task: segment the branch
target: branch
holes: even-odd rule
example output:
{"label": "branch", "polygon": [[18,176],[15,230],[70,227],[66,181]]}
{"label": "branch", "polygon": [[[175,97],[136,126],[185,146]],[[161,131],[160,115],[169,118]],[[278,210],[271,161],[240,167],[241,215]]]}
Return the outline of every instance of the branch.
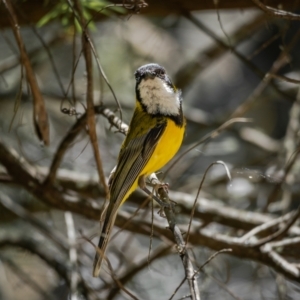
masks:
{"label": "branch", "polygon": [[[100,210],[99,205],[91,199],[86,197],[83,202],[80,195],[75,196],[61,190],[60,186],[45,187],[41,184],[42,175],[22,158],[20,158],[14,150],[6,148],[0,138],[0,163],[6,168],[14,183],[20,185],[41,201],[57,209],[66,210],[77,213],[84,216],[89,219],[99,220]],[[233,250],[231,254],[237,257],[255,260],[272,268],[283,274],[292,280],[300,282],[300,276],[295,275],[295,272],[291,272],[280,264],[274,262],[274,255],[262,250],[274,241],[258,248],[254,248],[245,243],[241,243],[238,238],[220,234],[206,228],[198,230],[192,226],[189,238],[190,244],[208,247],[216,251],[228,248]],[[203,220],[216,221],[220,223],[235,226],[237,228],[252,229],[255,225],[259,225],[272,219],[272,217],[264,214],[245,212],[217,204],[210,200],[201,199],[196,206],[194,218],[199,218]],[[151,229],[151,223],[144,220],[137,220],[133,219],[129,222],[131,215],[121,210],[119,210],[115,225],[121,228],[126,224],[126,229],[131,232],[141,234],[148,236]],[[176,200],[181,207],[181,214],[190,215],[191,207],[195,197],[187,194],[170,192],[170,196],[172,200]],[[173,239],[171,232],[166,231],[164,225],[157,223],[153,225],[155,236],[161,235],[171,240]],[[298,257],[298,250],[293,253],[289,253],[289,247],[295,246],[291,241],[283,246],[288,246],[287,249],[283,248],[282,255],[286,252],[291,257]],[[289,230],[289,234],[300,235],[300,229],[293,225]]]}
{"label": "branch", "polygon": [[97,166],[99,177],[100,182],[104,188],[107,198],[109,194],[108,187],[106,183],[102,163],[98,142],[96,130],[96,124],[94,107],[93,90],[93,71],[92,56],[92,52],[90,44],[90,36],[87,27],[86,21],[82,9],[80,1],[74,0],[74,9],[70,0],[68,2],[71,8],[76,12],[75,17],[78,13],[79,18],[77,18],[82,29],[82,46],[86,64],[87,80],[87,92],[86,96],[87,108],[87,119],[88,131],[94,154]]}
{"label": "branch", "polygon": [[[140,12],[147,15],[165,15],[177,13],[178,15],[180,12],[180,8],[184,7],[185,9],[190,11],[209,10],[215,10],[216,8],[214,1],[177,0],[177,1],[146,0],[145,2],[149,5]],[[20,24],[32,24],[37,22],[52,9],[53,9],[58,2],[58,0],[48,1],[47,5],[39,0],[32,0],[28,1],[18,1],[18,10],[22,11],[27,17],[26,19],[22,18],[20,13]],[[230,1],[219,1],[218,5],[218,9],[243,9],[257,7],[251,0],[232,0]],[[268,0],[268,4],[274,7],[278,7],[279,4],[285,9],[291,8],[295,9],[299,8],[299,4],[293,0]],[[2,10],[0,5],[0,29],[9,26],[9,22],[7,14]],[[91,11],[94,21],[104,20],[106,16],[95,11]],[[133,1],[112,0],[111,2],[117,4],[132,4]]]}
{"label": "branch", "polygon": [[274,62],[269,72],[264,75],[263,79],[252,93],[242,104],[238,106],[232,114],[231,117],[234,118],[243,116],[256,102],[259,98],[259,97],[267,87],[270,84],[272,84],[272,76],[269,76],[270,73],[273,74],[277,73],[282,68],[287,64],[289,63],[288,53],[291,51],[300,37],[300,30],[298,30],[289,45],[284,48],[278,57]]}
{"label": "branch", "polygon": [[[163,209],[169,225],[169,229],[170,229],[173,235],[175,242],[177,245],[177,250],[183,264],[186,278],[189,284],[191,295],[191,299],[196,300],[200,300],[200,293],[197,281],[196,271],[195,271],[192,263],[192,259],[187,248],[181,232],[177,224],[175,214],[173,210],[173,204],[170,200],[167,192],[162,186],[158,190],[158,195],[161,200],[167,205],[163,207]],[[155,185],[161,185],[154,173],[153,173],[149,178],[151,182]]]}
{"label": "branch", "polygon": [[[282,247],[281,249],[286,246],[292,246],[299,247],[300,239],[299,237],[291,239],[285,239],[281,241],[268,243],[258,248],[254,248],[244,243],[239,242],[238,238],[229,236],[224,234],[221,234],[210,229],[205,228],[199,229],[193,228],[190,233],[189,242],[193,245],[204,246],[216,251],[230,248],[232,251],[227,254],[244,259],[249,259],[257,261],[274,269],[278,272],[284,275],[289,279],[300,283],[300,273],[290,272],[289,265],[293,271],[295,269],[295,265],[286,261],[282,256],[280,256],[281,260],[285,261],[285,265],[278,264],[268,252],[270,245],[273,248],[278,247]],[[131,223],[127,224],[127,230],[136,233],[148,235],[151,229],[151,223],[147,221],[138,219],[140,220],[132,220]],[[173,239],[173,233],[166,231],[164,225],[157,222],[154,225],[154,231],[156,235],[162,235],[171,240]],[[116,220],[116,226],[122,227],[130,217],[130,214],[120,211]],[[295,252],[294,257],[298,258],[298,251]]]}
{"label": "branch", "polygon": [[[59,209],[72,211],[91,219],[98,220],[100,213],[99,205],[90,199],[105,197],[104,190],[100,188],[95,177],[90,174],[78,173],[74,171],[66,170],[59,170],[57,180],[58,188],[62,187],[64,191],[73,190],[78,197],[71,197],[60,192],[57,199],[52,199],[52,195],[56,195],[56,188],[53,186],[44,189],[50,193],[43,193],[40,200],[49,205]],[[274,219],[273,215],[241,210],[227,206],[221,202],[213,199],[206,199],[202,197],[196,204],[194,217],[205,222],[217,222],[223,225],[247,231],[255,227]],[[4,174],[0,177],[5,177],[5,183],[16,184],[26,189],[39,199],[39,192],[38,183],[41,182],[48,172],[48,168],[38,168],[30,165],[12,149],[6,147],[0,138],[0,163],[9,170],[9,175]],[[185,193],[169,191],[170,198],[175,201],[180,210],[182,215],[190,216],[192,204],[196,196]],[[139,205],[144,201],[145,197],[143,193],[136,191],[129,197],[128,201]],[[300,235],[300,228],[296,226],[292,226],[290,230],[291,234],[296,235]],[[87,199],[84,203],[80,201],[81,197]],[[265,233],[272,233],[272,230],[265,230]]]}
{"label": "branch", "polygon": [[17,276],[28,286],[32,288],[32,290],[36,291],[43,298],[41,299],[50,300],[55,300],[54,296],[50,295],[49,294],[49,293],[43,290],[43,288],[25,272],[12,260],[2,255],[0,255],[0,261],[3,261],[15,274]]}
{"label": "branch", "polygon": [[36,228],[45,236],[52,240],[52,242],[58,246],[63,252],[66,252],[69,247],[67,243],[65,241],[63,236],[59,234],[59,232],[54,233],[45,225],[35,217],[29,213],[21,206],[13,201],[7,196],[2,192],[0,190],[0,204],[10,211]]}
{"label": "branch", "polygon": [[[237,229],[248,231],[264,223],[274,220],[274,216],[257,212],[245,211],[224,205],[221,201],[210,199],[206,199],[202,197],[196,204],[194,217],[202,220],[207,223],[214,222]],[[82,197],[88,199],[84,206],[77,198],[64,199],[61,192],[58,201],[64,201],[60,203],[55,201],[49,202],[42,197],[40,200],[57,208],[64,210],[71,209],[71,199],[76,200],[74,206],[84,210],[79,213],[90,219],[98,220],[95,210],[98,210],[98,204],[94,203],[91,211],[88,211],[90,203],[90,199],[100,198],[105,196],[104,191],[99,185],[94,175],[81,173],[73,171],[60,169],[57,179],[58,186],[62,186],[65,191],[71,190],[74,191],[78,198]],[[31,191],[27,184],[26,180],[33,180],[33,177],[40,178],[41,181],[48,173],[48,169],[44,168],[31,166],[12,149],[7,148],[0,140],[0,164],[5,162],[10,171],[14,173],[16,177],[5,174],[0,174],[6,184],[17,184]],[[195,196],[186,193],[169,191],[170,198],[175,201],[180,210],[182,215],[190,216],[191,211],[191,204],[195,201]],[[145,197],[143,193],[137,190],[129,197],[128,202],[138,205],[144,201]],[[300,235],[300,228],[294,225],[290,230],[291,234],[296,235]],[[264,233],[272,233],[272,229],[266,229]],[[53,192],[53,187],[45,189]],[[21,179],[16,176],[19,174],[23,174]],[[18,165],[21,160],[23,166]],[[32,207],[33,211],[38,208]]]}
{"label": "branch", "polygon": [[[215,43],[214,44],[201,51],[194,57],[189,61],[187,62],[176,72],[174,81],[176,86],[179,86],[183,90],[195,80],[199,75],[202,72],[212,64],[215,61],[221,57],[228,52],[230,46],[225,47],[226,43],[223,44]],[[250,36],[254,31],[259,29],[266,21],[265,15],[260,13],[243,26],[236,28],[234,32],[230,36],[230,40],[232,41],[231,48],[235,48]],[[219,5],[223,2],[225,1],[220,1]],[[186,115],[186,108],[185,113]]]}
{"label": "branch", "polygon": [[27,80],[30,87],[33,99],[34,107],[33,119],[35,128],[39,139],[46,145],[49,145],[49,127],[48,118],[43,98],[37,83],[37,81],[30,62],[25,46],[20,33],[17,17],[11,4],[10,0],[2,0],[7,11],[10,19],[11,27],[15,37],[17,44],[19,48],[21,57],[21,61],[25,68],[26,72]]}
{"label": "branch", "polygon": [[[202,31],[215,41],[215,43],[219,45],[219,46],[231,51],[238,59],[242,62],[255,74],[261,79],[264,79],[266,76],[265,72],[248,59],[239,51],[234,48],[233,48],[221,39],[220,39],[216,33],[215,33],[207,26],[187,10],[182,10],[182,15]],[[290,96],[283,92],[272,82],[270,82],[270,85],[281,95],[288,99],[288,100],[293,101]],[[233,116],[237,118],[237,115]]]}
{"label": "branch", "polygon": [[[165,256],[170,253],[170,250],[171,246],[167,245],[169,246],[165,246],[159,247],[153,252],[151,257],[149,261],[148,256],[138,263],[131,267],[127,268],[126,267],[126,271],[120,278],[119,276],[119,281],[121,282],[123,286],[137,274],[141,271],[146,267],[150,265],[150,263],[157,259]],[[110,291],[108,297],[107,295],[107,299],[114,299],[120,289],[117,285],[116,287],[108,287]]]}
{"label": "branch", "polygon": [[[300,209],[299,208],[296,212],[292,212],[288,213],[284,216],[281,217],[274,220],[272,220],[261,225],[256,227],[238,240],[243,243],[246,242],[249,244],[253,247],[258,247],[270,242],[275,239],[285,235],[291,227],[296,221],[299,217],[300,213]],[[249,238],[253,237],[258,234],[266,230],[276,226],[282,225],[285,221],[286,225],[284,226],[276,232],[266,237],[252,243],[253,242],[247,242]]]}
{"label": "branch", "polygon": [[41,247],[41,243],[34,239],[26,237],[15,237],[1,236],[0,241],[0,248],[3,248],[9,246],[26,249],[28,251],[38,256],[51,268],[57,273],[59,277],[63,278],[68,285],[70,285],[69,274],[68,275],[69,270],[66,265],[64,260],[58,257],[51,252],[45,247]]}
{"label": "branch", "polygon": [[292,13],[283,10],[272,8],[274,7],[267,6],[262,3],[258,0],[252,0],[253,3],[262,10],[266,13],[274,17],[281,18],[289,20],[298,21],[300,20],[300,15]]}
{"label": "branch", "polygon": [[[56,152],[55,151],[55,156],[53,160],[47,177],[44,182],[45,185],[51,185],[55,179],[57,171],[66,152],[69,147],[87,123],[87,113],[84,113],[76,122],[71,128],[65,136],[61,142]],[[109,123],[123,133],[126,134],[129,127],[124,123],[109,109],[103,105],[99,105],[94,107],[95,113],[103,115],[107,119]]]}
{"label": "branch", "polygon": [[295,237],[297,238],[286,239],[278,242],[268,243],[261,247],[261,251],[266,253],[271,260],[276,264],[276,267],[281,269],[299,279],[300,282],[300,272],[299,267],[293,265],[286,260],[276,252],[273,249],[276,247],[284,247],[288,245],[298,245],[299,248],[300,241],[300,237]]}

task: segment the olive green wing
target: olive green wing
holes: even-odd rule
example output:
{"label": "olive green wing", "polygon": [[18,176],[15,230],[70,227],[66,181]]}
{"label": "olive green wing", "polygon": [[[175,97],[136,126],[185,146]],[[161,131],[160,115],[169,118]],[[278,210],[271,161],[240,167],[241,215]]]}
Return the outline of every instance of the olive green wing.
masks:
{"label": "olive green wing", "polygon": [[166,122],[160,122],[151,127],[146,131],[144,130],[140,131],[139,128],[132,128],[132,125],[139,126],[139,124],[136,124],[133,119],[130,130],[137,133],[133,137],[131,131],[124,142],[124,145],[120,153],[117,167],[110,186],[110,201],[116,204],[116,208],[120,205],[125,196],[132,186],[149,160],[156,146],[166,127]]}
{"label": "olive green wing", "polygon": [[[100,239],[94,261],[94,265],[93,276],[99,276],[101,265],[104,258],[106,248],[108,243],[112,228],[114,224],[117,213],[117,211],[125,196],[141,173],[151,156],[156,146],[166,127],[166,122],[151,122],[154,118],[141,120],[139,118],[134,116],[131,123],[128,135],[123,144],[119,157],[117,166],[111,180],[110,189],[110,197],[108,207],[105,213],[105,218],[102,225]],[[141,124],[146,124],[148,128],[146,130],[137,127]]]}

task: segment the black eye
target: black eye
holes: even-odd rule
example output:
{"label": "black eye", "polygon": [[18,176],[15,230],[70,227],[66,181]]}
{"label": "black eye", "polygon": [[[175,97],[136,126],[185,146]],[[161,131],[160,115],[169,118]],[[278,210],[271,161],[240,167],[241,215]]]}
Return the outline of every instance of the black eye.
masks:
{"label": "black eye", "polygon": [[166,74],[165,70],[163,69],[157,69],[155,72],[157,76],[162,76]]}

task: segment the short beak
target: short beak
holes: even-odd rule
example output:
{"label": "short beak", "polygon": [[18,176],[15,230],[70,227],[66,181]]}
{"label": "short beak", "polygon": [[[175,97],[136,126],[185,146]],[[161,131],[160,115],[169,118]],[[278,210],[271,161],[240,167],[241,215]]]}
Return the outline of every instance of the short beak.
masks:
{"label": "short beak", "polygon": [[144,73],[144,78],[145,80],[150,79],[154,79],[155,77],[155,73],[150,71],[148,71]]}

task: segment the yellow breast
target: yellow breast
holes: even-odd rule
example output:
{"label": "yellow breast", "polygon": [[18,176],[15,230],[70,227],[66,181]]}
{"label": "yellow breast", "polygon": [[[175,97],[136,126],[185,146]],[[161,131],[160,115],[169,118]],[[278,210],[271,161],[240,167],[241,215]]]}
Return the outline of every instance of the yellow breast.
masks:
{"label": "yellow breast", "polygon": [[[140,176],[146,176],[146,177],[162,168],[165,165],[172,159],[179,149],[181,145],[183,138],[185,130],[185,124],[180,127],[175,124],[171,119],[167,119],[167,125],[164,132],[159,141],[151,157],[141,173]],[[126,194],[122,201],[122,204],[129,196],[138,186],[138,177]]]}
{"label": "yellow breast", "polygon": [[141,175],[145,175],[147,176],[154,172],[159,170],[172,159],[177,152],[182,142],[184,134],[185,128],[184,126],[180,127],[175,124],[173,120],[168,119],[166,128],[153,153],[151,157],[141,173]]}

